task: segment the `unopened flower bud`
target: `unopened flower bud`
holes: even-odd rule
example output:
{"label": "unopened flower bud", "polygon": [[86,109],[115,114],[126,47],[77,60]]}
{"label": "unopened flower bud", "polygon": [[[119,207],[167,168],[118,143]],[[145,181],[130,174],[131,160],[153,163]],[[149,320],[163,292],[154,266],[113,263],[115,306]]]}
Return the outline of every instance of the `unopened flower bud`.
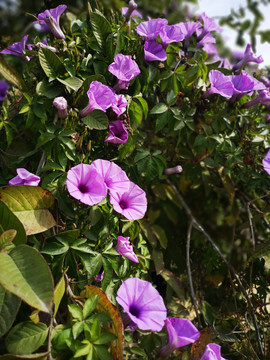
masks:
{"label": "unopened flower bud", "polygon": [[128,9],[125,15],[126,21],[129,21],[131,15],[133,11],[137,9],[137,5],[134,0],[130,0]]}
{"label": "unopened flower bud", "polygon": [[56,21],[53,16],[45,16],[44,19],[45,23],[47,24],[55,38],[60,39],[65,39],[65,36],[61,29],[59,24]]}
{"label": "unopened flower bud", "polygon": [[175,174],[180,173],[181,173],[183,169],[182,168],[179,164],[178,166],[172,168],[168,168],[164,170],[164,174],[167,175]]}
{"label": "unopened flower bud", "polygon": [[67,109],[67,102],[65,98],[63,97],[56,97],[53,102],[53,104],[58,110],[58,114],[59,118],[64,119],[68,116]]}

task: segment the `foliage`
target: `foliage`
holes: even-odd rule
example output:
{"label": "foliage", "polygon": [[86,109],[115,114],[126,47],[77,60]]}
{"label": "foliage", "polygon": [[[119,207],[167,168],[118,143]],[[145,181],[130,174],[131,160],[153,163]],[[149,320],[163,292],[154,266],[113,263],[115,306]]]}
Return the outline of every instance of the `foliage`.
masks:
{"label": "foliage", "polygon": [[[210,64],[207,52],[196,46],[196,36],[191,37],[188,49],[183,42],[174,42],[166,48],[167,60],[150,62],[144,60],[143,39],[137,35],[135,20],[126,21],[120,10],[122,3],[115,1],[111,10],[106,2],[86,1],[77,10],[72,4],[61,19],[66,39],[55,39],[52,34],[35,33],[31,38],[34,46],[26,51],[29,62],[10,55],[0,55],[0,73],[9,83],[9,91],[1,106],[0,190],[0,350],[2,359],[157,359],[160,348],[167,342],[165,330],[159,332],[123,330],[123,323],[116,300],[117,291],[124,280],[133,277],[151,281],[162,295],[170,317],[185,317],[193,321],[201,332],[201,338],[192,345],[175,350],[171,358],[200,358],[207,344],[213,342],[222,344],[222,356],[232,359],[267,359],[270,353],[269,342],[269,191],[270,179],[261,164],[270,145],[268,124],[266,120],[267,106],[261,104],[248,108],[242,107],[254,94],[245,94],[237,103],[216,94],[205,97],[209,84],[209,71],[218,70],[228,76],[233,70],[220,67],[220,61]],[[90,164],[97,159],[113,160],[125,171],[129,179],[146,191],[148,205],[146,216],[138,220],[128,220],[115,211],[108,196],[98,204],[89,206],[73,198],[66,188],[67,171],[79,163]],[[85,117],[79,115],[88,103],[87,91],[94,80],[114,88],[117,79],[107,70],[116,54],[132,55],[141,73],[131,81],[128,88],[121,91],[128,103],[127,110],[120,117],[129,133],[128,141],[120,145],[106,142],[109,124],[118,118],[115,112],[96,109]],[[6,186],[18,168],[25,168],[41,177],[41,186]],[[115,251],[118,235],[128,237],[139,260],[137,265]],[[52,100],[60,96],[67,98],[68,116],[61,118]],[[180,174],[165,175],[164,170],[181,164],[184,171]],[[166,5],[162,1],[159,8],[152,10],[154,16],[160,16]],[[54,50],[37,46],[44,38]],[[257,69],[254,76],[259,81],[262,72]],[[146,1],[145,13],[150,3]],[[185,19],[185,9],[180,15]]]}

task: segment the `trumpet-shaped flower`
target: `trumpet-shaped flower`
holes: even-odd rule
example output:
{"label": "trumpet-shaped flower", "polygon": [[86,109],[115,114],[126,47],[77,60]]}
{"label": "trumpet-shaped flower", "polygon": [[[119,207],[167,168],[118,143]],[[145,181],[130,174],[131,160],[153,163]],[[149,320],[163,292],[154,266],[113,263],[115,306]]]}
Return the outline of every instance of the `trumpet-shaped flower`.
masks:
{"label": "trumpet-shaped flower", "polygon": [[17,176],[10,180],[9,183],[10,186],[19,185],[38,186],[38,185],[40,181],[40,177],[31,173],[27,170],[23,168],[17,168]]}
{"label": "trumpet-shaped flower", "polygon": [[119,116],[125,112],[128,103],[124,95],[122,94],[116,95],[118,94],[114,94],[114,98],[113,102],[111,106],[112,110]]}
{"label": "trumpet-shaped flower", "polygon": [[13,44],[9,46],[5,49],[0,52],[0,53],[5,54],[9,54],[14,55],[26,60],[27,61],[29,61],[29,57],[25,56],[25,50],[26,44],[28,37],[28,35],[25,35],[20,42],[13,43]]}
{"label": "trumpet-shaped flower", "polygon": [[177,24],[175,25],[167,25],[162,28],[160,32],[160,36],[163,46],[167,46],[169,43],[182,41],[183,40],[185,35],[183,33],[181,27]]}
{"label": "trumpet-shaped flower", "polygon": [[63,32],[60,27],[59,20],[62,13],[66,10],[67,6],[65,5],[60,5],[55,8],[47,10],[46,10],[42,13],[38,14],[38,20],[32,23],[36,24],[40,24],[45,29],[44,25],[48,25],[47,26],[55,37],[55,38],[60,39],[65,39],[65,36]]}
{"label": "trumpet-shaped flower", "polygon": [[139,261],[135,253],[134,253],[132,244],[129,241],[129,237],[118,236],[117,241],[117,246],[116,244],[115,250],[121,255],[136,263],[139,263]]}
{"label": "trumpet-shaped flower", "polygon": [[130,183],[130,181],[127,176],[125,172],[118,165],[113,162],[106,160],[100,159],[96,159],[98,160],[93,161],[91,165],[98,173],[102,178],[106,186],[110,191],[110,192],[113,191],[119,193],[125,192],[129,189]]}
{"label": "trumpet-shaped flower", "polygon": [[142,330],[161,331],[163,327],[167,315],[167,311],[162,298],[156,289],[155,289],[150,282],[135,278],[131,278],[124,281],[118,290],[116,300],[123,308],[124,313],[126,314],[125,319],[126,325],[127,325],[135,330],[137,327]]}
{"label": "trumpet-shaped flower", "polygon": [[265,90],[260,91],[259,95],[255,98],[254,99],[249,101],[243,105],[244,108],[248,108],[257,104],[262,104],[266,105],[270,104],[270,96],[269,89]]}
{"label": "trumpet-shaped flower", "polygon": [[221,347],[218,345],[214,343],[208,343],[210,344],[206,345],[206,348],[204,353],[200,360],[227,360],[221,356]]}
{"label": "trumpet-shaped flower", "polygon": [[120,192],[110,191],[110,201],[115,211],[121,214],[126,218],[130,220],[136,220],[143,217],[145,215],[147,208],[147,201],[145,192],[137,185],[130,181],[128,190],[124,192]]}
{"label": "trumpet-shaped flower", "polygon": [[258,63],[258,64],[263,62],[264,61],[262,57],[263,56],[256,56],[251,50],[251,44],[247,44],[244,54],[242,58],[238,63],[234,65],[233,69],[234,71],[238,71],[242,69],[247,63],[251,62]]}
{"label": "trumpet-shaped flower", "polygon": [[138,34],[139,35],[148,39],[149,40],[155,40],[164,26],[166,26],[168,23],[169,22],[165,19],[158,18],[156,19],[152,19],[148,21],[140,23],[140,24],[141,25],[137,26],[136,31]]}
{"label": "trumpet-shaped flower", "polygon": [[5,98],[7,91],[8,87],[8,83],[6,81],[2,80],[0,80],[0,101],[3,101]]}
{"label": "trumpet-shaped flower", "polygon": [[100,202],[106,197],[107,193],[107,188],[102,177],[92,165],[84,164],[80,164],[73,167],[68,171],[66,184],[69,192],[71,196],[77,199],[83,203],[89,205],[94,205]]}
{"label": "trumpet-shaped flower", "polygon": [[163,46],[155,41],[146,41],[144,45],[144,57],[145,61],[165,61],[167,57],[166,51],[164,50]]}
{"label": "trumpet-shaped flower", "polygon": [[129,82],[140,73],[140,70],[136,62],[132,59],[130,55],[117,54],[114,58],[114,62],[113,63],[109,65],[108,69],[112,74],[116,76],[120,83],[116,85],[115,89],[116,91],[122,89],[127,89],[129,85]]}
{"label": "trumpet-shaped flower", "polygon": [[115,120],[117,121],[112,121],[109,125],[109,132],[108,136],[105,141],[106,142],[108,142],[116,144],[126,143],[128,139],[128,132],[122,120]]}
{"label": "trumpet-shaped flower", "polygon": [[264,170],[270,175],[270,150],[269,150],[266,155],[262,162]]}
{"label": "trumpet-shaped flower", "polygon": [[166,318],[165,322],[168,338],[168,344],[162,347],[160,351],[160,356],[165,357],[169,356],[174,350],[180,347],[193,343],[200,337],[200,333],[198,329],[187,319],[179,318]]}
{"label": "trumpet-shaped flower", "polygon": [[232,78],[233,77],[224,75],[224,74],[217,70],[211,70],[209,73],[209,79],[211,83],[211,86],[207,93],[207,94],[211,94],[216,93],[224,97],[231,98],[234,92],[234,87],[232,83]]}
{"label": "trumpet-shaped flower", "polygon": [[115,102],[115,94],[111,88],[97,81],[93,81],[90,85],[89,89],[87,93],[89,100],[89,104],[81,111],[80,116],[83,117],[87,116],[91,112],[96,109],[100,110],[104,112]]}

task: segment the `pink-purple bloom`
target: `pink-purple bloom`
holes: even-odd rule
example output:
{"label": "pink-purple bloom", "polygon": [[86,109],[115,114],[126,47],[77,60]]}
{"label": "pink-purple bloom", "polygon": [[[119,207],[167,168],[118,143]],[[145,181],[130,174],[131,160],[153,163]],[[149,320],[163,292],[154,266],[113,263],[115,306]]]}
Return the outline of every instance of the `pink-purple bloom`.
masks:
{"label": "pink-purple bloom", "polygon": [[183,34],[184,34],[185,42],[184,47],[185,45],[185,49],[187,49],[189,44],[189,39],[196,31],[198,29],[202,27],[202,25],[200,22],[196,22],[190,21],[188,22],[183,22],[178,24],[180,27]]}
{"label": "pink-purple bloom", "polygon": [[13,44],[9,46],[5,49],[0,52],[0,53],[4,54],[8,54],[15,55],[27,61],[29,61],[29,57],[25,56],[25,50],[26,44],[28,37],[28,35],[25,35],[20,42],[13,43]]}
{"label": "pink-purple bloom", "polygon": [[128,103],[124,95],[122,94],[116,95],[118,94],[114,94],[114,98],[113,102],[111,106],[112,110],[119,116],[125,112]]}
{"label": "pink-purple bloom", "polygon": [[144,57],[146,61],[165,61],[167,57],[166,51],[165,50],[162,45],[153,40],[154,41],[146,41],[144,45]]}
{"label": "pink-purple bloom", "polygon": [[108,142],[116,144],[126,143],[128,139],[128,132],[122,120],[118,120],[110,122],[109,127],[109,132],[108,136],[105,141],[106,142]]}
{"label": "pink-purple bloom", "polygon": [[68,171],[66,184],[69,192],[71,196],[75,198],[81,202],[88,205],[93,205],[97,204],[105,198],[107,194],[107,188],[102,177],[92,165],[84,164],[80,164],[73,167]]}
{"label": "pink-purple bloom", "polygon": [[269,88],[268,90],[264,90],[260,91],[258,96],[252,100],[251,100],[247,102],[243,105],[244,108],[248,108],[257,104],[262,104],[266,105],[270,104],[270,99]]}
{"label": "pink-purple bloom", "polygon": [[100,159],[96,159],[98,160],[93,161],[91,165],[98,173],[102,178],[102,180],[105,184],[107,188],[110,192],[112,191],[117,193],[121,193],[125,192],[129,189],[130,183],[130,181],[127,176],[125,172],[118,165],[113,162],[106,160]]}
{"label": "pink-purple bloom", "polygon": [[152,19],[141,23],[137,26],[136,31],[138,34],[139,35],[148,39],[149,40],[155,40],[164,26],[166,26],[168,23],[169,22],[165,19],[158,18],[156,19]]}
{"label": "pink-purple bloom", "polygon": [[81,111],[80,116],[83,117],[87,116],[91,112],[96,109],[100,110],[104,112],[115,102],[115,94],[111,88],[97,81],[93,81],[90,85],[89,89],[87,93],[89,100],[89,104]]}
{"label": "pink-purple bloom", "polygon": [[181,28],[178,24],[174,25],[167,25],[162,28],[160,32],[160,38],[163,45],[163,46],[167,46],[169,43],[182,41],[184,39],[184,35]]}
{"label": "pink-purple bloom", "polygon": [[45,29],[44,25],[48,25],[47,26],[55,37],[55,38],[60,39],[65,39],[65,36],[63,32],[60,27],[59,20],[62,13],[66,10],[67,6],[65,5],[60,5],[55,8],[47,10],[46,10],[42,13],[38,14],[38,19],[40,20],[35,21],[34,24],[40,24]]}
{"label": "pink-purple bloom", "polygon": [[114,58],[114,62],[113,63],[109,65],[108,69],[112,74],[116,76],[119,81],[119,83],[115,86],[114,90],[117,91],[123,89],[127,89],[129,85],[129,82],[140,73],[140,70],[137,64],[133,59],[132,61],[131,55],[116,54]]}
{"label": "pink-purple bloom", "polygon": [[168,168],[164,170],[164,174],[166,175],[177,174],[182,172],[183,170],[181,166],[179,165],[176,166],[172,168]]}
{"label": "pink-purple bloom", "polygon": [[270,175],[270,150],[269,150],[266,155],[262,162],[264,170]]}
{"label": "pink-purple bloom", "polygon": [[221,347],[218,345],[214,343],[208,343],[210,344],[206,345],[206,348],[204,353],[200,360],[227,360],[221,356]]}
{"label": "pink-purple bloom", "polygon": [[134,0],[131,0],[129,3],[129,7],[123,7],[121,10],[123,15],[125,16],[127,22],[129,19],[135,16],[139,16],[137,17],[142,18],[142,15],[135,9],[137,9],[137,5]]}
{"label": "pink-purple bloom", "polygon": [[111,191],[110,196],[110,201],[115,211],[121,214],[126,218],[130,220],[136,220],[141,218],[145,215],[147,208],[147,201],[145,192],[137,185],[130,181],[128,190],[124,192],[119,192]]}
{"label": "pink-purple bloom", "polygon": [[213,18],[209,17],[204,13],[203,12],[200,16],[200,20],[204,21],[203,22],[203,29],[199,37],[199,40],[201,40],[207,33],[212,32],[217,32],[221,33],[223,30],[222,28],[218,26]]}
{"label": "pink-purple bloom", "polygon": [[217,70],[211,70],[209,73],[209,79],[211,83],[211,86],[207,93],[203,96],[205,97],[209,95],[207,94],[212,94],[216,93],[219,94],[224,97],[231,98],[234,92],[234,89],[232,83],[232,76],[227,76]]}
{"label": "pink-purple bloom", "polygon": [[6,81],[2,80],[0,80],[0,101],[3,101],[5,98],[7,91],[8,87],[8,83]]}
{"label": "pink-purple bloom", "polygon": [[152,285],[150,282],[142,280],[138,278],[131,278],[124,281],[118,290],[116,300],[123,308],[125,314],[124,318],[124,322],[128,326],[135,330],[137,327],[142,330],[161,331],[164,325],[167,314],[166,308],[162,298],[156,289]]}
{"label": "pink-purple bloom", "polygon": [[18,185],[37,186],[39,186],[38,185],[40,181],[40,177],[36,175],[31,173],[27,170],[23,168],[17,168],[17,176],[10,180],[9,183],[10,186]]}
{"label": "pink-purple bloom", "polygon": [[165,322],[168,338],[168,343],[160,349],[160,356],[165,357],[169,356],[174,350],[178,348],[195,342],[200,336],[200,332],[188,319],[178,318],[166,318]]}
{"label": "pink-purple bloom", "polygon": [[139,261],[136,255],[133,250],[133,247],[129,240],[129,237],[118,236],[117,239],[117,244],[115,248],[116,251],[121,255],[136,263],[139,263]]}
{"label": "pink-purple bloom", "polygon": [[242,69],[247,63],[251,62],[258,63],[258,64],[263,62],[264,61],[262,57],[263,56],[256,56],[251,50],[251,44],[247,44],[244,54],[242,58],[238,63],[234,65],[233,69],[234,71],[238,71]]}
{"label": "pink-purple bloom", "polygon": [[53,101],[53,105],[57,108],[58,112],[58,115],[60,119],[65,119],[67,116],[68,115],[67,110],[67,100],[63,97],[56,97]]}

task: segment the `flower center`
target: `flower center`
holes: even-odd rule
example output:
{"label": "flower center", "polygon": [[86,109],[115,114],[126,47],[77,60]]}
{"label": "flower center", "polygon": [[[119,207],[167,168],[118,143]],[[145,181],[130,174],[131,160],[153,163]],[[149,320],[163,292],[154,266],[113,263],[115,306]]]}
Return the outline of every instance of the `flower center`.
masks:
{"label": "flower center", "polygon": [[121,199],[119,203],[119,205],[121,208],[121,209],[125,210],[124,209],[128,208],[128,205],[126,200],[122,199]]}
{"label": "flower center", "polygon": [[136,317],[138,318],[140,316],[140,312],[141,312],[139,308],[134,304],[132,304],[129,309],[130,314],[131,314]]}
{"label": "flower center", "polygon": [[78,190],[79,189],[81,193],[85,193],[89,192],[89,190],[87,186],[83,184],[81,184],[78,186]]}

